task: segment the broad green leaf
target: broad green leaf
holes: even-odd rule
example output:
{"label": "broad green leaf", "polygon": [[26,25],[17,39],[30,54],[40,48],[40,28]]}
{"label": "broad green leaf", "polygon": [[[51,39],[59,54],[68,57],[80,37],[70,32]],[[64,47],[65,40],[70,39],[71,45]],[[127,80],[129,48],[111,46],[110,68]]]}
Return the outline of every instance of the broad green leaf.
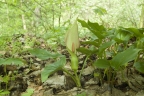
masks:
{"label": "broad green leaf", "polygon": [[129,31],[124,29],[125,28],[122,28],[118,30],[117,29],[115,37],[115,41],[119,42],[117,43],[126,42],[124,41],[128,42],[128,41],[132,35]]}
{"label": "broad green leaf", "polygon": [[66,63],[66,58],[65,57],[61,57],[63,58],[59,58],[61,59],[53,63],[48,65],[42,70],[41,75],[42,82],[45,82],[49,76],[50,75],[57,71],[62,69]]}
{"label": "broad green leaf", "polygon": [[98,31],[102,33],[104,33],[106,30],[103,25],[99,25],[98,23],[94,23],[89,21],[88,22],[89,27],[96,31]]}
{"label": "broad green leaf", "polygon": [[67,31],[65,40],[66,46],[69,50],[75,53],[77,48],[79,48],[80,44],[79,39],[78,29],[77,20],[76,20],[70,29]]}
{"label": "broad green leaf", "polygon": [[1,59],[0,61],[0,65],[12,65],[10,64],[15,65],[23,66],[25,62],[25,61],[19,58],[9,58],[5,59]]}
{"label": "broad green leaf", "polygon": [[91,21],[86,22],[82,20],[78,20],[78,22],[80,22],[83,28],[84,27],[85,27],[89,29],[94,35],[100,39],[106,38],[105,37],[106,33],[107,34],[106,30],[103,25],[99,25],[98,23],[94,23],[90,22]]}
{"label": "broad green leaf", "polygon": [[140,37],[144,37],[144,36],[138,29],[134,28],[124,28],[135,35],[133,36]]}
{"label": "broad green leaf", "polygon": [[78,22],[80,22],[82,26],[83,27],[84,27],[89,29],[89,25],[87,24],[88,23],[82,20],[78,19]]}
{"label": "broad green leaf", "polygon": [[88,22],[90,32],[91,31],[100,39],[101,39],[105,38],[106,32],[106,30],[103,25],[99,25],[98,23],[93,23],[89,21]]}
{"label": "broad green leaf", "polygon": [[103,42],[99,48],[99,54],[100,56],[103,52],[104,50],[105,52],[105,49],[111,46],[116,42],[114,41],[110,41],[105,43],[104,44]]}
{"label": "broad green leaf", "polygon": [[37,48],[29,50],[30,53],[35,56],[43,60],[45,60],[49,58],[56,58],[62,56],[61,54],[56,53],[54,54],[44,49],[40,49]]}
{"label": "broad green leaf", "polygon": [[134,65],[135,69],[142,73],[144,73],[144,62],[135,62]]}
{"label": "broad green leaf", "polygon": [[90,50],[83,47],[81,47],[76,50],[84,54],[89,55],[93,54],[97,52],[97,50]]}
{"label": "broad green leaf", "polygon": [[98,68],[105,69],[110,67],[110,64],[108,60],[104,59],[98,59],[98,61],[97,59],[95,63],[94,61],[94,65]]}
{"label": "broad green leaf", "polygon": [[128,48],[128,49],[124,51],[119,53],[115,56],[113,58],[111,62],[111,67],[112,67],[116,70],[118,70],[120,67],[121,66],[125,64],[130,61],[134,60],[138,54],[138,53],[140,50],[141,49]]}

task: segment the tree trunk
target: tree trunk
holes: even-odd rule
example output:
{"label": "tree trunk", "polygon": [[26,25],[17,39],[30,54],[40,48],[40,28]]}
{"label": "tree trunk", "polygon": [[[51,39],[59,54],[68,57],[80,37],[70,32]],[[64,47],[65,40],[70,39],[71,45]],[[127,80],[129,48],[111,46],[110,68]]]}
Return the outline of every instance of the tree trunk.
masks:
{"label": "tree trunk", "polygon": [[[21,17],[22,17],[23,29],[26,30],[27,30],[26,23],[24,16],[24,14],[22,14]],[[22,2],[24,1],[21,0],[21,8],[22,6]]]}
{"label": "tree trunk", "polygon": [[141,6],[142,6],[140,19],[140,26],[138,27],[143,28],[144,28],[144,0],[143,3]]}

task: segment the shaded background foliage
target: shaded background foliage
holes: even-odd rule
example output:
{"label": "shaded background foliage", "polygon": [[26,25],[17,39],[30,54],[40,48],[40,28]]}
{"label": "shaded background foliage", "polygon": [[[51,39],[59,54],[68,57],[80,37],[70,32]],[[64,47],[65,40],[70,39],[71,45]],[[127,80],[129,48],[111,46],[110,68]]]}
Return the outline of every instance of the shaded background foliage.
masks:
{"label": "shaded background foliage", "polygon": [[[3,36],[11,36],[14,34],[23,34],[25,33],[31,37],[27,37],[27,39],[34,36],[41,37],[39,36],[43,37],[48,44],[52,44],[54,45],[58,42],[63,45],[64,36],[63,36],[65,32],[69,26],[77,17],[81,19],[88,20],[102,24],[107,27],[116,27],[120,26],[125,27],[139,27],[142,0],[133,0],[135,1],[129,0],[79,0],[1,0],[0,3],[0,14],[2,14],[0,17],[0,30],[1,34],[0,35],[2,39],[0,41],[4,42]],[[81,30],[80,36],[84,36],[87,34],[88,30],[82,29],[80,26],[80,32]],[[30,40],[25,40],[26,42]],[[6,40],[4,41],[8,41],[10,40]],[[3,45],[3,43],[0,44],[1,45]]]}

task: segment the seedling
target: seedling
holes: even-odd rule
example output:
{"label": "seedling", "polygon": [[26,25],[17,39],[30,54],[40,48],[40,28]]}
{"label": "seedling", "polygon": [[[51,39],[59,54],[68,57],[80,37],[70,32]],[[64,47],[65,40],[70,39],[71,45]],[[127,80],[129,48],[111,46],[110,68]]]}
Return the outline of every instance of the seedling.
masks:
{"label": "seedling", "polygon": [[4,76],[0,76],[0,82],[4,82],[6,85],[6,91],[7,89],[7,85],[10,80],[11,80],[9,74],[7,74],[7,69],[6,71],[7,65],[13,65],[11,64],[16,65],[20,65],[18,66],[24,65],[25,61],[21,59],[17,58],[8,58],[6,59],[0,58],[0,65],[3,65],[4,66],[4,70],[5,74]]}

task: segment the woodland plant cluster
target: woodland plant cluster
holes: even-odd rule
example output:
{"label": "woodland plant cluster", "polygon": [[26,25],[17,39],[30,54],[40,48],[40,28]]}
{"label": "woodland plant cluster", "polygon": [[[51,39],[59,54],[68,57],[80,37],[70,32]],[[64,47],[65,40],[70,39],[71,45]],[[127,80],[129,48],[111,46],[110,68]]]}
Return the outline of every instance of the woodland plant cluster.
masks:
{"label": "woodland plant cluster", "polygon": [[[66,74],[70,76],[75,83],[78,88],[84,88],[81,80],[83,77],[82,73],[87,66],[89,66],[89,62],[94,69],[93,76],[94,78],[98,78],[101,86],[106,82],[110,85],[108,86],[111,90],[115,85],[119,71],[122,75],[129,73],[124,73],[128,68],[129,66],[133,68],[140,74],[144,74],[144,28],[137,28],[139,23],[140,7],[144,5],[141,0],[137,0],[134,5],[132,0],[99,0],[34,0],[2,0],[0,3],[1,7],[0,11],[2,15],[0,16],[1,20],[0,31],[0,73],[0,95],[11,94],[11,89],[8,88],[11,81],[15,81],[19,73],[19,69],[25,66],[31,70],[33,62],[31,57],[25,58],[27,54],[31,54],[34,58],[38,58],[42,61],[47,61],[48,64],[42,64],[41,77],[41,83],[46,82],[47,79],[57,71],[62,70]],[[27,92],[23,96],[29,96],[33,93],[33,89],[22,88]],[[72,24],[71,23],[77,16],[82,19],[77,19],[72,26],[68,30],[68,26]],[[80,64],[81,58],[78,54],[82,54],[84,58],[82,66]],[[64,66],[70,61],[71,71]],[[143,19],[144,6],[141,11],[142,11],[140,23]],[[62,53],[63,50],[67,52],[69,56]],[[135,26],[126,28],[124,27],[117,27],[120,26]],[[50,60],[55,61],[52,63],[48,62]],[[86,37],[80,36],[78,35],[86,35]],[[9,70],[9,68],[12,68],[12,72]],[[59,46],[61,51],[58,52]],[[96,20],[98,22],[90,22]],[[78,31],[78,26],[81,27]],[[63,38],[65,33],[65,39]]]}
{"label": "woodland plant cluster", "polygon": [[[101,83],[103,84],[105,76],[110,88],[113,88],[114,83],[117,78],[116,79],[117,72],[122,71],[127,68],[128,64],[132,64],[135,69],[141,73],[144,73],[143,68],[144,70],[143,59],[144,61],[143,54],[144,49],[143,46],[144,35],[143,34],[144,30],[143,28],[139,29],[135,28],[122,28],[124,27],[116,28],[106,28],[102,25],[100,25],[97,23],[93,23],[89,21],[87,22],[78,19],[78,21],[82,26],[86,28],[95,35],[95,39],[90,39],[87,41],[83,41],[82,40],[81,45],[88,45],[89,47],[87,48],[83,47],[79,47],[78,30],[78,26],[76,21],[71,28],[67,31],[66,38],[66,44],[67,50],[70,54],[71,58],[70,57],[71,63],[71,68],[73,71],[73,73],[69,72],[68,70],[63,67],[66,63],[66,57],[63,55],[57,53],[53,54],[52,54],[45,50],[39,49],[31,49],[30,53],[40,58],[40,59],[55,58],[59,58],[59,60],[53,63],[46,66],[45,66],[44,70],[42,70],[41,76],[42,82],[46,81],[48,76],[59,70],[62,70],[72,77],[71,78],[74,80],[75,84],[76,82],[77,87],[82,87],[81,84],[81,74],[83,72],[83,68],[87,67],[87,60],[91,58],[88,58],[93,55],[97,58],[96,59],[91,61],[93,62],[92,66],[97,69],[102,69],[104,74],[102,76],[99,72],[96,76],[96,78],[98,77],[99,78]],[[77,70],[79,66],[78,61],[79,63],[79,57],[77,56],[77,52],[82,52],[80,53],[85,54],[86,58],[82,68],[81,70]],[[81,72],[78,75],[78,71]],[[76,37],[75,38],[75,39],[72,38]]]}
{"label": "woodland plant cluster", "polygon": [[[67,61],[66,56],[56,52],[51,52],[46,49],[36,48],[38,47],[28,49],[27,51],[34,56],[42,60],[53,59],[55,60],[55,62],[51,64],[47,64],[44,68],[41,73],[41,81],[44,82],[48,79],[49,76],[58,71],[61,70],[70,76],[75,83],[78,88],[82,88],[81,81],[83,69],[87,66],[88,59],[92,62],[92,66],[96,69],[94,70],[99,70],[103,71],[103,74],[96,72],[93,74],[95,78],[99,78],[101,84],[105,83],[105,78],[109,85],[109,89],[114,87],[114,83],[116,80],[117,72],[121,72],[126,69],[127,69],[127,66],[131,65],[139,72],[143,74],[144,72],[144,64],[143,66],[144,60],[144,45],[143,47],[144,39],[144,29],[142,28],[126,28],[122,27],[116,28],[106,28],[102,25],[88,21],[87,22],[79,19],[77,19],[71,28],[70,27],[66,33],[66,35],[65,44],[67,52],[70,54],[71,68],[72,71],[68,71],[64,66],[65,66]],[[27,63],[25,62],[27,61],[22,58],[16,58],[10,57],[12,58],[0,58],[0,65],[4,65],[5,75],[0,77],[0,81],[5,83],[7,85],[10,79],[9,74],[7,74],[6,69],[7,66],[12,64],[22,66]],[[77,23],[79,22],[83,28],[86,28],[93,34],[94,38],[89,38],[88,40],[79,42],[79,38],[78,27]],[[80,61],[78,56],[77,53],[81,53],[85,55],[86,57],[84,61],[84,63],[81,69],[79,69],[79,61]],[[8,92],[6,86],[6,91],[2,90],[0,90],[0,94],[9,94],[9,90]],[[96,60],[93,60],[89,57],[94,56],[95,56]],[[88,46],[89,47],[84,47],[84,46]]]}

